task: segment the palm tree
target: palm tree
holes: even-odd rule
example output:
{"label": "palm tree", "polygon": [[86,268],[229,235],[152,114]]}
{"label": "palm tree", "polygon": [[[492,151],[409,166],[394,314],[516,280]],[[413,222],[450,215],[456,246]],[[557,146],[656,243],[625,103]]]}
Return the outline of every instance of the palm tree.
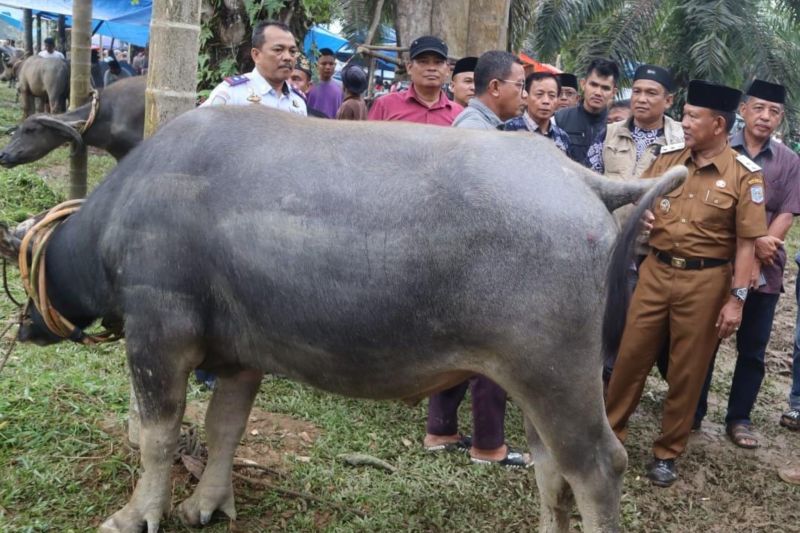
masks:
{"label": "palm tree", "polygon": [[[609,57],[628,67],[640,62],[650,62],[671,68],[679,85],[685,87],[689,79],[700,78],[739,87],[754,77],[777,81],[787,86],[791,96],[787,111],[791,122],[797,123],[800,100],[800,72],[796,67],[800,58],[800,0],[608,0],[539,0],[535,7],[525,48],[538,58],[552,61],[559,55],[568,70],[580,72],[593,57]],[[628,68],[626,74],[630,76],[632,69]]]}

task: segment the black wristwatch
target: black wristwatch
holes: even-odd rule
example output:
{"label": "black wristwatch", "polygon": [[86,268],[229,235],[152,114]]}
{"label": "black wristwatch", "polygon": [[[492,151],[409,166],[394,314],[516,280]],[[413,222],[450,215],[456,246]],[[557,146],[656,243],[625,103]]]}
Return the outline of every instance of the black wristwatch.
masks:
{"label": "black wristwatch", "polygon": [[741,302],[744,303],[746,300],[748,293],[748,288],[744,287],[739,288],[732,288],[730,292],[735,297]]}

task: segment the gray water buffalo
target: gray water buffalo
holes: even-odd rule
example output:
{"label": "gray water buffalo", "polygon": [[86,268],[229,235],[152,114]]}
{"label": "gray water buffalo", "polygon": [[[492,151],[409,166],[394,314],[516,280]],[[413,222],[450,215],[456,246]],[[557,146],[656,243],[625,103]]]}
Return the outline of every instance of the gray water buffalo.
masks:
{"label": "gray water buffalo", "polygon": [[7,45],[5,46],[0,46],[0,81],[7,81],[9,86],[12,87],[17,78],[19,67],[24,57],[24,50]]}
{"label": "gray water buffalo", "polygon": [[[572,488],[586,531],[618,531],[620,494],[627,456],[605,418],[601,378],[601,334],[606,268],[618,230],[609,210],[642,197],[638,211],[683,181],[686,170],[655,180],[619,183],[605,180],[568,160],[544,137],[394,123],[314,121],[258,106],[203,108],[175,118],[124,158],[79,210],[56,229],[47,247],[46,281],[52,306],[75,325],[58,336],[45,328],[41,315],[30,303],[18,339],[45,344],[69,338],[80,342],[92,321],[123,325],[129,364],[141,415],[141,460],[144,471],[129,502],[99,528],[105,532],[155,531],[170,506],[170,469],[184,411],[188,376],[197,367],[219,376],[205,419],[210,459],[195,492],[177,508],[184,522],[194,526],[207,524],[215,510],[235,518],[231,471],[233,458],[264,372],[280,374],[338,394],[364,398],[418,400],[480,372],[506,389],[523,410],[541,498],[541,531],[567,531]],[[634,238],[619,244],[612,276],[623,281]],[[4,231],[0,252],[15,258],[23,228]],[[310,154],[303,149],[309,145],[325,147]]]}
{"label": "gray water buffalo", "polygon": [[90,124],[86,128],[92,107],[91,101],[72,111],[55,116],[40,114],[29,116],[17,127],[10,141],[0,152],[0,165],[10,167],[35,161],[43,157],[66,142],[73,141],[103,149],[119,160],[134,148],[143,138],[146,78],[140,76],[122,80],[99,92],[96,115]]}
{"label": "gray water buffalo", "polygon": [[[60,59],[33,57],[26,58],[19,64],[17,85],[23,108],[23,119],[33,114],[35,109],[39,112],[59,113],[65,111],[69,87],[69,67],[67,62]],[[35,99],[39,100],[39,104],[35,106]]]}

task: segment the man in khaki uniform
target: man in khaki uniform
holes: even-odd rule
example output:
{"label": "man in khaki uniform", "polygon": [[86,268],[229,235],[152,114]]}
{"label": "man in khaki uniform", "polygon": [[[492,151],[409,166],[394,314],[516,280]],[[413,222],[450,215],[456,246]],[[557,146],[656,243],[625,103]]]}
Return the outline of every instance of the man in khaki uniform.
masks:
{"label": "man in khaki uniform", "polygon": [[[670,486],[677,478],[675,460],[685,449],[705,376],[718,339],[730,336],[739,326],[753,264],[755,239],[766,234],[763,178],[751,161],[731,149],[727,135],[734,121],[741,94],[739,90],[694,79],[690,84],[682,122],[686,143],[666,148],[642,177],[658,176],[674,165],[686,165],[690,175],[682,186],[656,201],[649,241],[652,251],[642,263],[639,279],[628,314],[617,361],[609,385],[606,408],[610,425],[622,442],[626,438],[626,423],[638,405],[648,373],[654,364],[664,342],[669,337],[668,393],[664,405],[661,434],[653,445],[654,459],[648,468],[647,477],[657,486]],[[730,262],[735,259],[735,273]]]}
{"label": "man in khaki uniform", "polygon": [[[674,83],[669,70],[655,65],[641,65],[635,72],[631,95],[631,107],[634,115],[628,120],[609,125],[590,148],[587,157],[590,167],[597,172],[615,180],[630,180],[640,178],[644,171],[650,167],[665,146],[681,145],[684,141],[683,129],[680,123],[666,115],[673,102]],[[647,236],[640,236],[637,246],[637,257],[629,272],[629,281],[632,291],[638,281],[638,267],[650,251],[646,243]],[[622,227],[635,208],[632,204],[614,210],[615,218]],[[610,353],[604,363],[603,379],[606,388],[614,367],[616,354]]]}

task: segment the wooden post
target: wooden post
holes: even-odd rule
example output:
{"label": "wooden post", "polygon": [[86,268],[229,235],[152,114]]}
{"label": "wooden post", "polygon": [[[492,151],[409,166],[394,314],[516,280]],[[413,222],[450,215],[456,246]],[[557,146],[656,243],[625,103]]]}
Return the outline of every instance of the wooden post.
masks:
{"label": "wooden post", "polygon": [[36,25],[37,31],[36,44],[37,42],[35,51],[38,52],[42,50],[42,39],[43,41],[42,32],[42,21],[41,14],[36,14]]}
{"label": "wooden post", "polygon": [[33,54],[33,28],[32,9],[23,9],[23,36],[25,55],[27,56]]}
{"label": "wooden post", "polygon": [[66,34],[65,15],[59,15],[57,24],[58,42],[58,48],[60,52],[66,56],[67,51],[66,40]]}
{"label": "wooden post", "polygon": [[[86,102],[90,95],[91,86],[90,77],[91,18],[92,12],[92,0],[74,0],[72,9],[73,24],[71,38],[70,110],[74,110]],[[70,199],[85,197],[87,192],[87,154],[85,148],[76,150],[70,162],[70,180],[69,195]]]}
{"label": "wooden post", "polygon": [[145,137],[152,135],[160,125],[186,111],[194,108],[196,104],[197,60],[199,52],[200,18],[201,0],[186,0],[178,3],[168,0],[154,0],[153,5],[150,31],[148,76],[145,97]]}

